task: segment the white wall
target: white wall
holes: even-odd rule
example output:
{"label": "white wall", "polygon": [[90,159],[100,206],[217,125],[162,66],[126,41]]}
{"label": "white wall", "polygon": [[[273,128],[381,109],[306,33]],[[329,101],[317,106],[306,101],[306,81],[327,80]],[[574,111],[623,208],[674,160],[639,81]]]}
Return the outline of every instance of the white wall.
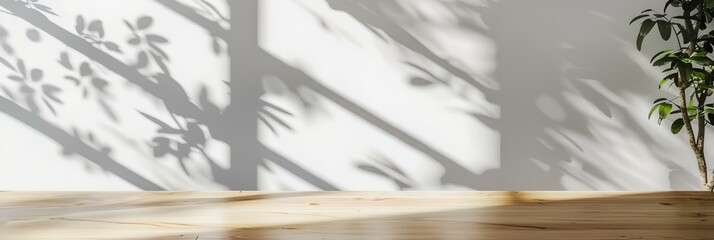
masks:
{"label": "white wall", "polygon": [[[0,81],[6,103],[0,106],[0,190],[122,190],[153,189],[147,181],[169,190],[211,190],[252,188],[239,182],[246,170],[230,163],[252,154],[236,151],[233,139],[259,141],[264,147],[247,148],[261,154],[256,187],[262,190],[301,190],[324,189],[358,190],[461,189],[492,190],[635,190],[697,189],[696,165],[683,136],[672,136],[667,123],[660,126],[646,118],[652,100],[667,94],[656,89],[660,73],[648,65],[649,56],[668,45],[651,37],[640,54],[633,43],[638,27],[626,25],[641,10],[660,7],[663,1],[629,0],[586,1],[444,0],[415,1],[259,0],[258,20],[245,25],[257,27],[258,48],[245,54],[230,55],[226,48],[251,34],[220,19],[209,6],[198,1],[139,0],[123,1],[45,1],[39,2],[51,7],[59,16],[47,15],[51,23],[75,34],[77,14],[88,20],[101,19],[106,33],[103,39],[118,43],[121,53],[100,49],[131,67],[142,49],[126,42],[132,35],[122,20],[134,23],[141,16],[152,16],[153,24],[146,31],[170,40],[160,47],[170,56],[166,64],[180,88],[150,76],[162,70],[154,63],[138,71],[176,101],[184,90],[191,103],[166,106],[143,85],[131,83],[131,71],[107,64],[108,60],[85,48],[72,46],[72,41],[32,14],[0,14],[0,26],[9,33],[0,39],[14,51],[0,51],[0,56],[15,65],[17,59],[44,72],[42,81],[28,85],[39,90],[44,83],[60,86],[62,104],[52,102],[56,115],[42,102],[41,94],[33,96],[38,106],[32,113],[19,109],[33,110],[17,82],[6,78]],[[229,96],[228,82],[235,84],[244,69],[261,74],[255,92],[262,100],[286,110],[289,114],[266,108],[277,120],[262,112],[257,136],[216,136],[248,125],[226,121],[213,125],[202,117],[175,116],[182,125],[196,120],[207,137],[203,154],[196,147],[180,162],[175,156],[153,156],[158,126],[137,112],[142,111],[175,127],[169,111],[180,112],[192,103],[208,112],[200,93],[205,88],[212,103],[222,109],[243,96]],[[84,81],[79,87],[62,78],[71,72],[57,63],[64,50],[74,63],[93,60],[96,76],[109,81],[105,95]],[[210,1],[222,16],[240,14],[222,0]],[[174,6],[188,6],[198,9],[197,15],[183,13]],[[27,30],[38,30],[40,42],[29,40]],[[0,75],[13,74],[11,69],[0,65]],[[72,127],[78,129],[81,139],[69,135]],[[61,154],[66,149],[80,150],[79,154]],[[208,29],[202,19],[219,28]],[[212,34],[220,47],[215,53]],[[89,90],[88,98],[82,96],[85,85]],[[110,107],[116,120],[103,109]],[[236,68],[238,63],[249,64],[247,68]],[[112,150],[108,154],[101,152],[102,146]],[[83,143],[99,151],[85,150]]]}

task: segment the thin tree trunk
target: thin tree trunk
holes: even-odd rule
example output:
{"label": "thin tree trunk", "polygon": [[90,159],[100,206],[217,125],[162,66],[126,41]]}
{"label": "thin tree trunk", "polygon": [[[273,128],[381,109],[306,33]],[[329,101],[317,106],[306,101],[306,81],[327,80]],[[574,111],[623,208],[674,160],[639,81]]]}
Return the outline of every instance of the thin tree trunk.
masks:
{"label": "thin tree trunk", "polygon": [[[700,175],[700,184],[704,190],[712,191],[712,186],[711,181],[708,181],[707,165],[704,152],[704,143],[705,127],[706,123],[703,115],[699,114],[697,117],[697,134],[695,135],[690,121],[691,117],[689,117],[686,91],[688,79],[685,68],[681,67],[679,69],[679,85],[678,83],[681,113],[688,136],[690,145],[695,155]],[[691,12],[687,11],[684,15],[686,19],[685,22],[688,32],[692,34],[692,39],[697,39],[701,23],[699,20],[695,26],[692,22],[689,18]],[[686,55],[691,56],[696,49],[696,40],[689,43]],[[697,97],[698,104],[697,105],[699,110],[703,106],[706,99],[706,94],[702,94]],[[698,9],[702,12],[703,6],[700,5]]]}
{"label": "thin tree trunk", "polygon": [[[699,114],[697,119],[698,123],[698,129],[696,146],[695,155],[696,156],[701,179],[701,183],[705,190],[712,191],[712,186],[708,183],[707,168],[707,163],[705,157],[704,151],[705,133],[706,122],[704,118],[704,114]],[[703,108],[707,97],[705,93],[701,93],[698,99],[699,110]]]}
{"label": "thin tree trunk", "polygon": [[700,175],[700,183],[706,190],[707,180],[707,174],[706,163],[703,152],[699,146],[698,142],[694,133],[690,120],[691,119],[688,113],[686,108],[687,104],[686,85],[685,86],[686,76],[684,72],[680,70],[679,75],[680,82],[679,93],[680,103],[682,107],[682,116],[690,145],[695,155],[697,162]]}

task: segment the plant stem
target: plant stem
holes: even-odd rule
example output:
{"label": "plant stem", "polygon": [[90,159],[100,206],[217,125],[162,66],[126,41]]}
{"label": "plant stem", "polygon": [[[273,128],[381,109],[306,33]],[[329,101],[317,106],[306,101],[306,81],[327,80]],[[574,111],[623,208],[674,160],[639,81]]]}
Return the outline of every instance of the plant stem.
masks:
{"label": "plant stem", "polygon": [[[691,122],[691,118],[687,110],[686,90],[688,83],[688,76],[686,72],[686,68],[680,66],[678,70],[679,74],[680,84],[678,84],[680,98],[682,106],[685,108],[682,112],[683,121],[688,135],[690,145],[695,155],[700,175],[700,183],[704,190],[711,191],[714,187],[714,179],[708,181],[707,165],[704,153],[705,120],[703,114],[697,114],[697,135],[695,135]],[[695,27],[690,18],[691,11],[685,11],[684,14],[686,27],[691,37],[692,41],[690,41],[687,51],[687,56],[691,56],[696,50],[698,35],[702,22],[698,20]],[[697,98],[698,104],[697,102],[698,110],[702,108],[706,99],[706,94],[701,93]],[[703,12],[703,5],[698,6],[699,13]]]}
{"label": "plant stem", "polygon": [[[697,160],[700,176],[700,183],[706,190],[707,182],[707,174],[706,163],[703,151],[700,150],[699,145],[693,130],[690,120],[691,119],[685,106],[685,109],[681,111],[684,124],[686,130],[688,135],[690,145],[694,153]],[[681,105],[687,106],[686,93],[686,86],[684,82],[686,78],[686,73],[685,75],[684,70],[680,70],[679,74],[681,83],[679,85],[679,92]]]}

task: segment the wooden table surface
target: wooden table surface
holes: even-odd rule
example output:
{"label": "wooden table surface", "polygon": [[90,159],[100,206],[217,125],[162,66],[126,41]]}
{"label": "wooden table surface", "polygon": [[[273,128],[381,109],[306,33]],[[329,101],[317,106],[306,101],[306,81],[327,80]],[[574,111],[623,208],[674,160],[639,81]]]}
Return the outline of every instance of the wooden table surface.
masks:
{"label": "wooden table surface", "polygon": [[714,194],[702,192],[0,192],[0,239],[123,239],[315,239],[589,239],[714,239]]}

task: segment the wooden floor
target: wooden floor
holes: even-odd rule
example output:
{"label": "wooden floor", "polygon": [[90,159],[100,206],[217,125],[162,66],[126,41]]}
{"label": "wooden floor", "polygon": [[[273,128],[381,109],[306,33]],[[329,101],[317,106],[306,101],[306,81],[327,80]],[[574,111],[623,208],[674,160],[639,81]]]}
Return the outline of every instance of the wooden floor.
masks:
{"label": "wooden floor", "polygon": [[714,194],[701,192],[274,192],[19,192],[2,192],[0,198],[0,239],[123,239],[315,239],[569,239],[714,239]]}

